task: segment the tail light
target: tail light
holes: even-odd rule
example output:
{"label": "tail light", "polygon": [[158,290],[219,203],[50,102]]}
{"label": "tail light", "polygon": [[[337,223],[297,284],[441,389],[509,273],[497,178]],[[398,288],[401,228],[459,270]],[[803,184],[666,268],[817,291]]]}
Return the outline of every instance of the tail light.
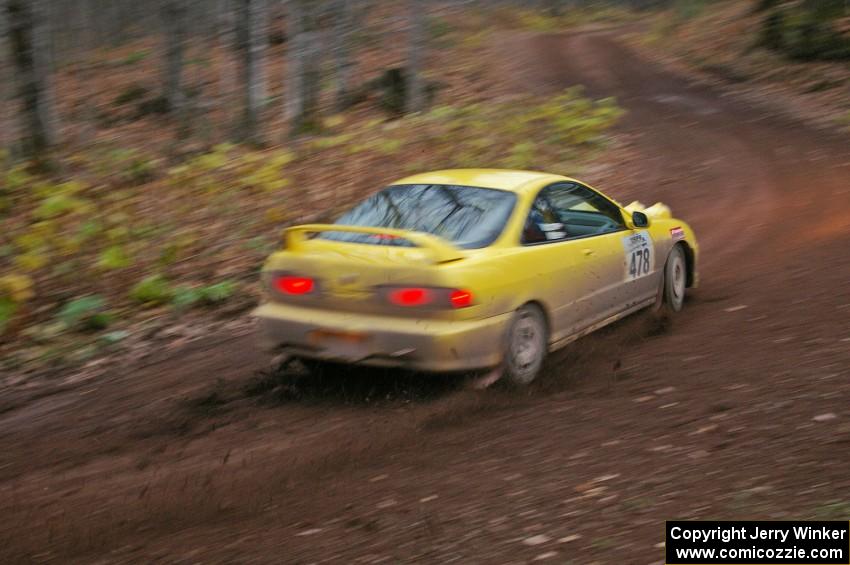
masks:
{"label": "tail light", "polygon": [[459,309],[474,305],[474,299],[471,291],[451,288],[429,287],[382,287],[379,292],[387,302],[397,306],[406,307],[450,308]]}
{"label": "tail light", "polygon": [[400,288],[391,290],[388,295],[389,302],[399,306],[424,306],[432,303],[434,299],[433,292],[427,288],[419,288],[413,287],[411,288]]}
{"label": "tail light", "polygon": [[473,305],[473,297],[470,291],[456,289],[451,291],[449,297],[451,304],[454,308],[464,308]]}
{"label": "tail light", "polygon": [[316,287],[315,280],[309,277],[296,276],[292,275],[279,275],[274,278],[273,283],[275,289],[281,293],[287,295],[304,295],[312,293]]}

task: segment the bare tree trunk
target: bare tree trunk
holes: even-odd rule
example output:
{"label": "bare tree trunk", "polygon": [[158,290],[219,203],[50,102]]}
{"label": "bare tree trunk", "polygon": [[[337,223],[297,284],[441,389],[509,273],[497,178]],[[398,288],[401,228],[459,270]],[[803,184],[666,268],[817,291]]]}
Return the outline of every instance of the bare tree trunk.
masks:
{"label": "bare tree trunk", "polygon": [[353,49],[352,40],[354,28],[354,22],[352,0],[335,0],[335,29],[333,35],[333,48],[336,79],[335,94],[335,106],[337,110],[343,110],[349,107],[351,103],[352,85],[352,78],[355,65],[352,54]]}
{"label": "bare tree trunk", "polygon": [[270,0],[258,0],[258,13],[255,25],[257,29],[257,35],[260,46],[260,61],[257,67],[257,87],[258,97],[261,103],[264,104],[269,94],[267,71],[265,62],[265,58],[270,46],[269,37],[269,31],[270,9],[269,4]]}
{"label": "bare tree trunk", "polygon": [[288,18],[289,32],[289,51],[287,63],[289,82],[287,112],[290,125],[290,136],[294,137],[318,128],[318,101],[320,72],[319,71],[318,36],[314,14],[314,6],[312,0],[288,0],[289,10]]}
{"label": "bare tree trunk", "polygon": [[[12,128],[14,127],[10,116],[9,107],[11,105],[12,93],[9,88],[12,82],[13,74],[10,70],[7,61],[12,52],[8,43],[8,37],[9,30],[6,21],[6,14],[5,10],[0,10],[0,105],[0,149],[0,153],[4,153],[8,156],[11,152],[11,141],[15,136]],[[0,159],[0,166],[2,166],[2,159]]]}
{"label": "bare tree trunk", "polygon": [[[92,62],[93,54],[97,48],[97,31],[93,23],[93,0],[83,0],[78,10],[78,16],[76,22],[72,27],[72,33],[76,36],[77,46],[76,61],[78,68],[78,77],[83,101],[95,98],[97,88],[93,79],[93,67]],[[96,129],[96,108],[95,104],[87,103],[81,113],[83,124],[78,130],[73,141],[83,143],[90,141]]]}
{"label": "bare tree trunk", "polygon": [[24,137],[21,141],[21,148],[24,154],[31,157],[42,157],[57,143],[57,130],[48,56],[48,30],[43,0],[7,0],[6,7],[11,48],[16,70],[18,91],[22,105],[21,120]]}
{"label": "bare tree trunk", "polygon": [[265,0],[238,0],[239,18],[239,42],[241,54],[241,78],[244,102],[243,114],[239,126],[237,136],[240,140],[258,144],[262,142],[258,131],[258,126],[265,96],[265,80],[266,76],[263,57],[267,42],[265,34]]}
{"label": "bare tree trunk", "polygon": [[553,17],[559,17],[563,15],[563,5],[562,0],[549,0],[548,2],[549,6],[548,7],[549,15]]}
{"label": "bare tree trunk", "polygon": [[[186,104],[183,77],[184,56],[186,39],[186,32],[187,0],[163,0],[162,7],[162,14],[165,33],[165,62],[164,95],[169,110],[177,116],[183,122]],[[184,129],[185,123],[181,124],[181,129]]]}
{"label": "bare tree trunk", "polygon": [[234,26],[232,4],[232,0],[219,0],[218,37],[219,49],[222,56],[222,60],[219,66],[220,70],[219,75],[219,105],[224,106],[227,104],[229,95],[233,90],[235,82],[232,71],[232,55],[236,43],[234,39]]}
{"label": "bare tree trunk", "polygon": [[418,112],[424,110],[425,104],[425,90],[422,69],[425,47],[425,17],[423,0],[409,0],[409,8],[410,36],[407,67],[407,112]]}

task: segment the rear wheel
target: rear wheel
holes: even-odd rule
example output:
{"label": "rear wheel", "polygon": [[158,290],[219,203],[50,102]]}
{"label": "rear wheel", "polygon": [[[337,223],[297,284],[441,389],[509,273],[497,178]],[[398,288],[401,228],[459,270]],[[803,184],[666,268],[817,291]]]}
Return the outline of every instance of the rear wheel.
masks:
{"label": "rear wheel", "polygon": [[342,367],[338,364],[311,358],[304,358],[298,358],[298,360],[312,376],[321,376],[326,372],[339,372]]}
{"label": "rear wheel", "polygon": [[504,368],[504,377],[510,384],[523,386],[529,384],[538,376],[547,352],[548,338],[547,329],[544,315],[540,308],[530,303],[517,310],[509,326],[506,338]]}

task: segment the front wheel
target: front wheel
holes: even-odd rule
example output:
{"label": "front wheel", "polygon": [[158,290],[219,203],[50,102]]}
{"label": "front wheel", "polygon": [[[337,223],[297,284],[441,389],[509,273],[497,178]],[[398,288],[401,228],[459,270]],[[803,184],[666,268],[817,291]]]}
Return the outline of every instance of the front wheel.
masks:
{"label": "front wheel", "polygon": [[548,336],[545,318],[539,307],[531,304],[527,304],[517,310],[508,328],[505,346],[504,375],[505,380],[514,385],[524,386],[529,384],[536,378],[540,371],[547,352]]}
{"label": "front wheel", "polygon": [[682,310],[686,291],[687,275],[687,269],[686,262],[683,250],[680,245],[675,245],[672,250],[665,265],[664,282],[664,301],[668,309],[673,312],[678,312]]}
{"label": "front wheel", "polygon": [[667,333],[672,327],[674,314],[682,310],[686,288],[687,273],[684,252],[680,245],[675,245],[671,251],[665,264],[662,278],[659,284],[655,303],[650,310],[648,331],[652,334]]}

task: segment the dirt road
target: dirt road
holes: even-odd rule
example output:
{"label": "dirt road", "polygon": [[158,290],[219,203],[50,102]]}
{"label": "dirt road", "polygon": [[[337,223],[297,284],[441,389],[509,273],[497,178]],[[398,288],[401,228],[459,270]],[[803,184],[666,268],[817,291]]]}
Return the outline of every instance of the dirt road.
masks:
{"label": "dirt road", "polygon": [[633,137],[638,158],[622,164],[627,181],[616,197],[663,200],[693,224],[702,241],[702,284],[669,334],[650,335],[637,315],[556,355],[541,382],[526,393],[462,391],[452,380],[370,379],[364,382],[330,374],[318,381],[294,375],[285,383],[253,373],[265,365],[249,338],[216,337],[146,366],[35,397],[0,415],[0,562],[348,562],[519,563],[539,558],[561,563],[663,563],[663,521],[676,518],[715,519],[849,518],[850,389],[850,144],[727,98],[660,69],[604,33],[519,39],[514,46],[526,86],[546,90],[582,83],[595,96],[615,95],[629,112],[621,130]]}

